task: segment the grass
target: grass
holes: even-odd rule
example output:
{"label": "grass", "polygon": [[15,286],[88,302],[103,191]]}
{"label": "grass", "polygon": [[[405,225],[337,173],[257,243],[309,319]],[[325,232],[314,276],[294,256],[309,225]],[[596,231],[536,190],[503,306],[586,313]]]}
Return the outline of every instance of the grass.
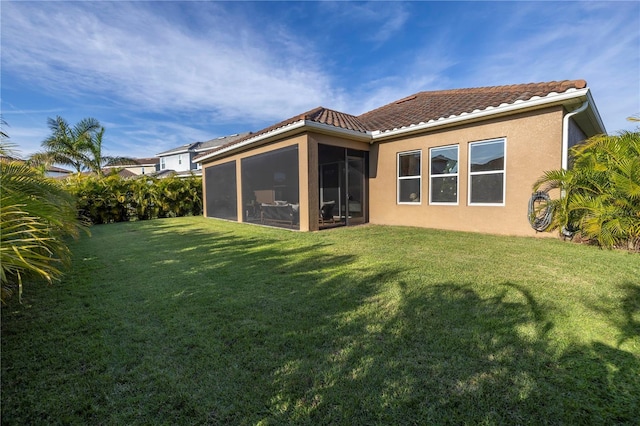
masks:
{"label": "grass", "polygon": [[640,257],[635,254],[564,243],[556,240],[501,237],[398,227],[365,226],[314,233],[302,233],[196,218],[178,218],[92,227],[93,236],[73,243],[74,263],[62,282],[52,286],[26,284],[23,306],[14,301],[2,309],[2,424],[260,424],[636,424],[640,415]]}

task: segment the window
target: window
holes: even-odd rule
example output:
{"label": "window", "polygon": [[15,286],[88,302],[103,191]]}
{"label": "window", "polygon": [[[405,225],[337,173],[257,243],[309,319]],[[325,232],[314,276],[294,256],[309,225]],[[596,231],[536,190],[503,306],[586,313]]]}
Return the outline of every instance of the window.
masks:
{"label": "window", "polygon": [[398,153],[398,177],[397,200],[398,204],[420,204],[421,184],[421,150],[401,153]]}
{"label": "window", "polygon": [[430,149],[430,204],[458,204],[458,146],[450,146]]}
{"label": "window", "polygon": [[160,169],[163,170],[166,168],[165,159],[166,158],[162,157],[160,159]]}
{"label": "window", "polygon": [[182,158],[183,158],[182,154],[179,154],[178,159],[178,164],[180,164],[181,166],[182,162]]}
{"label": "window", "polygon": [[505,159],[506,143],[505,139],[498,139],[494,140],[471,143],[469,146],[469,204],[476,205],[504,205],[505,181]]}

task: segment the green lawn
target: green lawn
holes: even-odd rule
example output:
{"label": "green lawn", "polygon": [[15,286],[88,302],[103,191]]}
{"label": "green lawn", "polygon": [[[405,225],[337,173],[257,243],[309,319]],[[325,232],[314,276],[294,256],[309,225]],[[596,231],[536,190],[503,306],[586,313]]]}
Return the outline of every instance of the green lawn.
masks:
{"label": "green lawn", "polygon": [[62,281],[53,286],[26,284],[23,305],[14,300],[2,309],[2,424],[154,424],[352,424],[638,424],[640,417],[640,255],[566,243],[552,239],[514,238],[396,227],[366,226],[313,233],[303,233],[197,218],[180,218],[92,227],[92,237],[73,242],[74,265]]}

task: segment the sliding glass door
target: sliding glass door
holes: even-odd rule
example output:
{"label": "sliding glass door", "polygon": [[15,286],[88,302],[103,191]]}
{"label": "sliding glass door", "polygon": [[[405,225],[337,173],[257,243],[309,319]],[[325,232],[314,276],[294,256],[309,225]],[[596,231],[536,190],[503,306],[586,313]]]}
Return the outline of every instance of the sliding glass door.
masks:
{"label": "sliding glass door", "polygon": [[361,224],[367,222],[367,193],[366,168],[367,152],[347,149],[333,146],[319,145],[319,170],[321,226],[350,225]]}
{"label": "sliding glass door", "polygon": [[347,193],[346,212],[347,225],[361,224],[365,222],[365,165],[363,157],[349,156],[348,154],[347,159],[346,182]]}

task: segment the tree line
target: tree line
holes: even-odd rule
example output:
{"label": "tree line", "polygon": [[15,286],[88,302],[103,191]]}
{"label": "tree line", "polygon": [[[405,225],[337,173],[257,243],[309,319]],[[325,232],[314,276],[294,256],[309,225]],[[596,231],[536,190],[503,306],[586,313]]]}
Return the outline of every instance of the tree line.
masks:
{"label": "tree line", "polygon": [[[47,121],[52,134],[42,142],[43,151],[35,154],[26,160],[16,158],[15,146],[9,142],[9,137],[4,129],[8,123],[0,119],[0,247],[0,299],[3,304],[14,294],[21,296],[24,282],[38,280],[50,283],[59,278],[72,257],[67,244],[70,238],[77,238],[84,230],[88,233],[90,225],[126,221],[202,214],[202,183],[199,177],[178,178],[174,176],[160,179],[146,175],[127,180],[114,173],[103,175],[103,166],[131,163],[131,158],[103,156],[103,138],[105,131],[98,121],[92,118],[84,119],[72,127],[63,119],[58,117]],[[53,164],[72,166],[77,173],[64,180],[56,180],[45,176],[46,167]]]}

